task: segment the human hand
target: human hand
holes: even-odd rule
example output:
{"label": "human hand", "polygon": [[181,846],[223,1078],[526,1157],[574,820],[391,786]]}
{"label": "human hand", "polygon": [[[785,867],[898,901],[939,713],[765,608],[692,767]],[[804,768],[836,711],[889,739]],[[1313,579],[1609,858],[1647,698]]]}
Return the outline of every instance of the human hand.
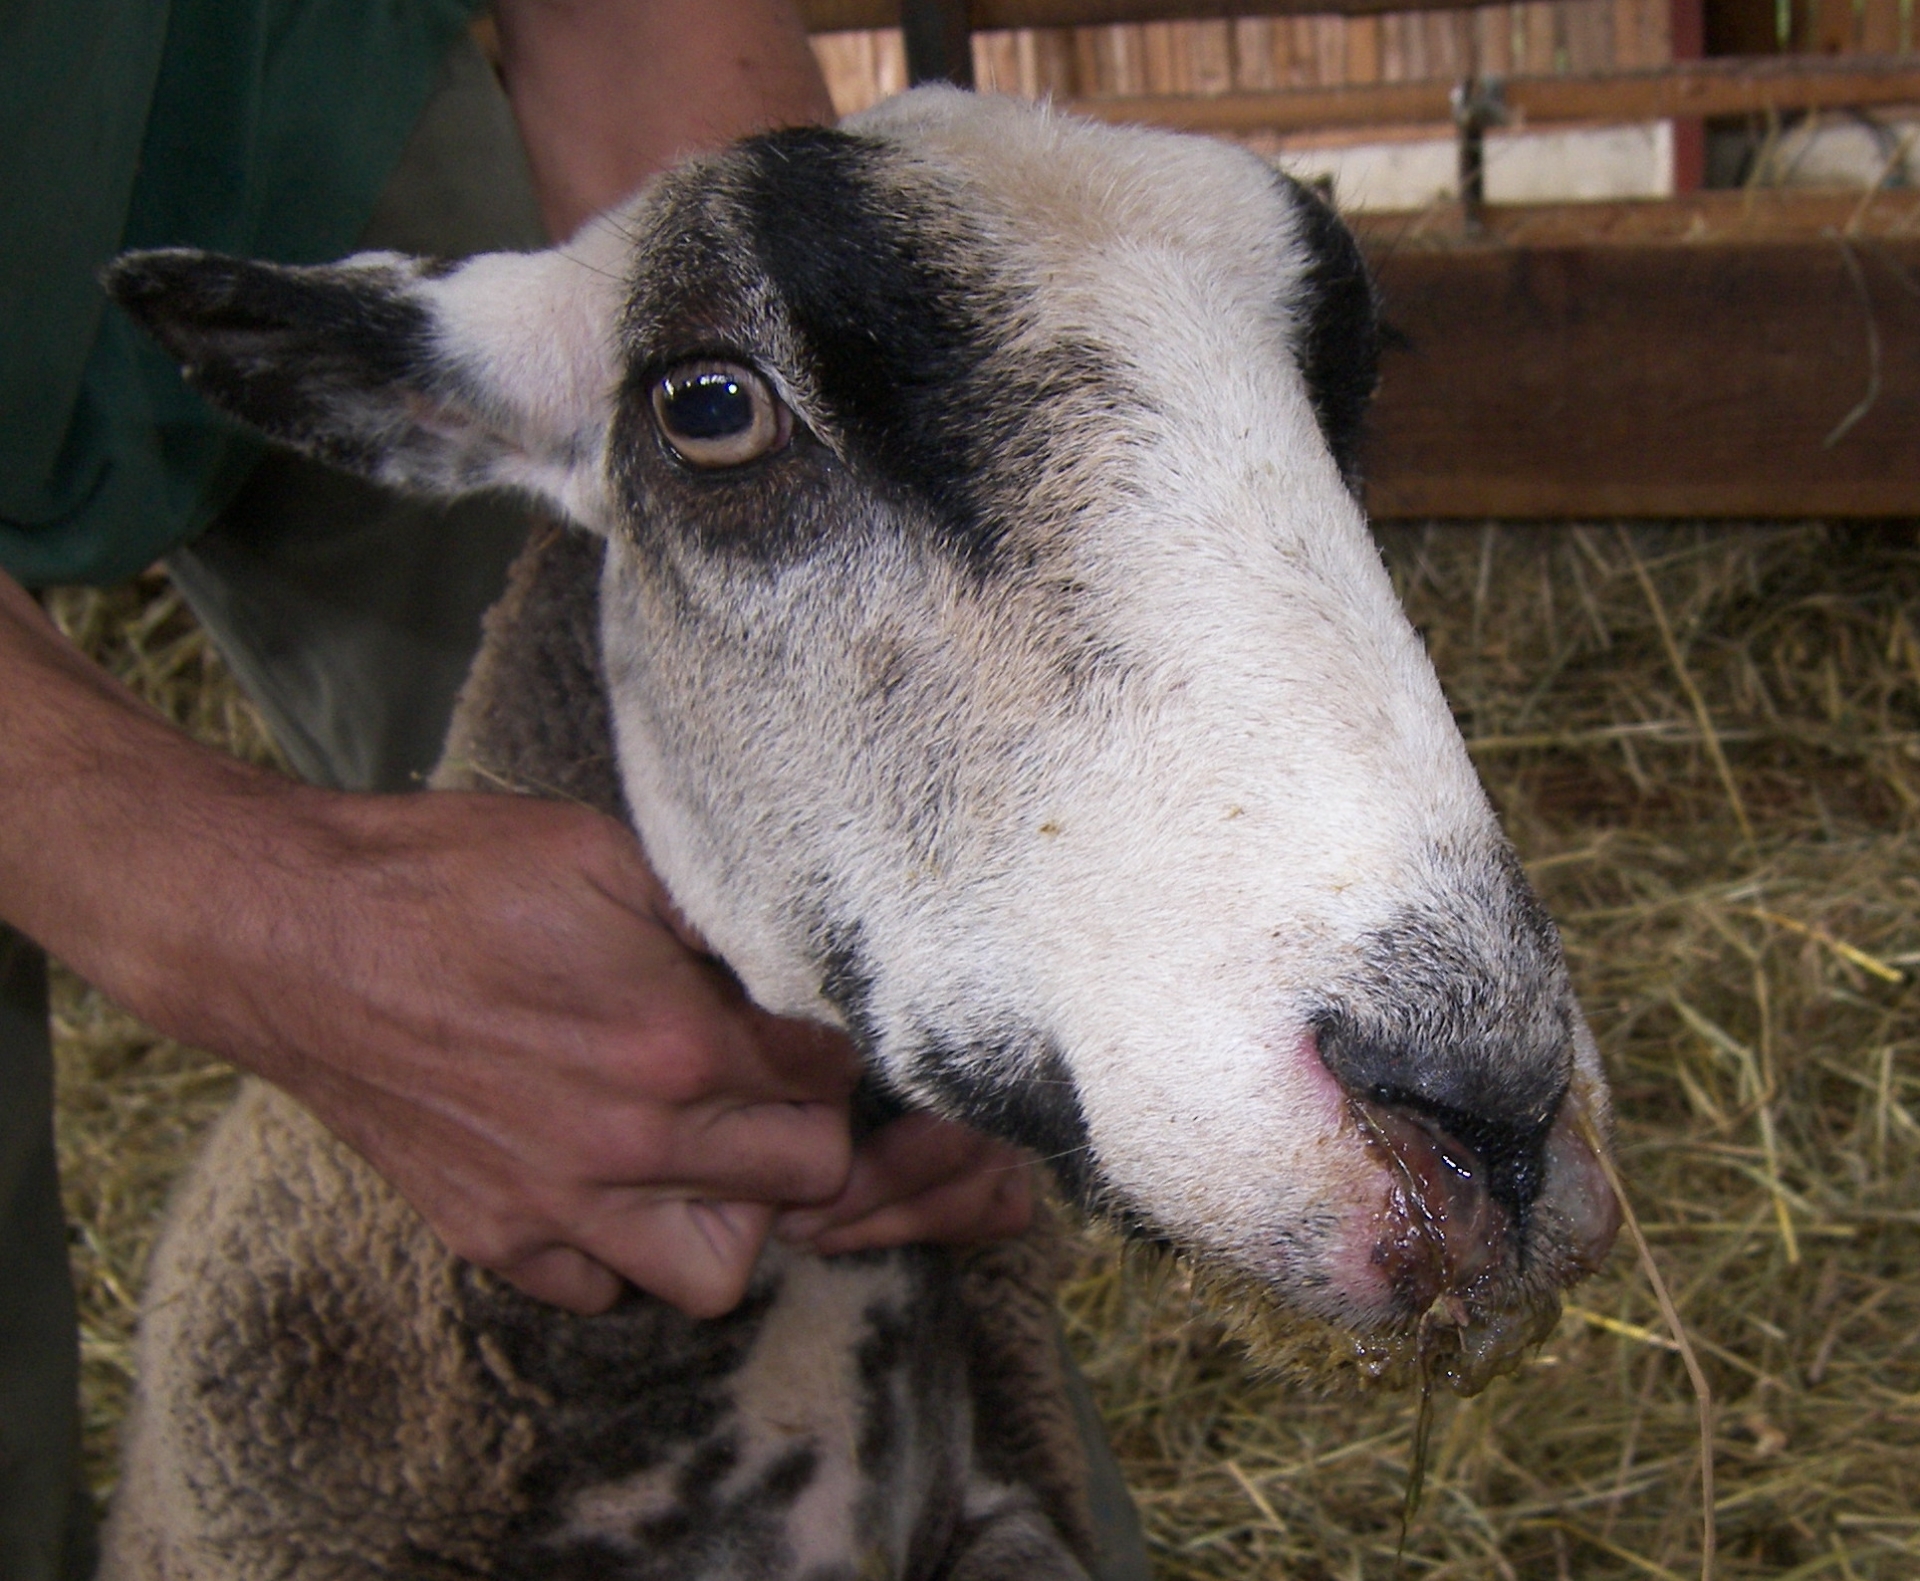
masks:
{"label": "human hand", "polygon": [[45,829],[0,842],[0,886],[20,923],[157,1029],[223,1055],[287,1089],[389,1179],[452,1249],[539,1297],[585,1313],[611,1305],[628,1279],[698,1316],[726,1311],[739,1300],[778,1204],[832,1199],[849,1169],[847,1101],[858,1063],[845,1040],[822,1028],[775,1019],[749,1004],[730,975],[695,950],[628,830],[581,808],[499,795],[347,796],[313,790],[206,753],[142,712],[123,707],[83,736],[84,768],[52,760],[31,804]]}
{"label": "human hand", "polygon": [[[250,1049],[252,1066],[288,1088],[402,1192],[453,1250],[537,1297],[583,1313],[610,1306],[627,1280],[696,1316],[719,1315],[738,1303],[781,1205],[780,1234],[823,1255],[923,1241],[965,1244],[1019,1233],[1032,1214],[1025,1153],[923,1112],[892,1122],[849,1156],[847,1101],[859,1068],[852,1047],[831,1031],[761,1012],[686,928],[628,831],[607,818],[562,804],[463,792],[381,799],[308,794],[326,833],[295,840],[275,829],[281,871],[305,863],[305,880],[271,906],[282,913],[274,958],[241,980],[273,985],[240,1018],[192,1035],[205,1046]],[[203,1012],[203,991],[160,1013],[182,1020]],[[304,937],[286,959],[288,913],[309,918]],[[168,987],[206,983],[190,963],[168,975]]]}
{"label": "human hand", "polygon": [[966,1245],[1014,1236],[1026,1229],[1033,1213],[1032,1157],[1022,1150],[926,1112],[915,1112],[889,1123],[859,1144],[846,1185],[836,1198],[819,1206],[787,1209],[775,1221],[775,1233],[786,1243],[804,1245],[823,1255],[920,1242]]}
{"label": "human hand", "polygon": [[[417,966],[391,952],[361,967],[359,1001],[380,1012],[353,1047],[345,1083],[338,1061],[291,1088],[410,1199],[452,1249],[538,1297],[585,1313],[604,1309],[627,1280],[697,1316],[719,1315],[738,1303],[770,1229],[823,1255],[919,1242],[969,1244],[1020,1233],[1032,1216],[1027,1154],[930,1114],[910,1114],[879,1130],[848,1157],[847,1106],[858,1058],[836,1033],[759,1011],[683,923],[629,833],[609,820],[558,804],[455,794],[390,799],[334,798],[357,825],[374,824],[374,846],[349,857],[348,882],[375,871],[382,889],[433,886],[434,951]],[[305,1027],[282,1031],[279,1043],[311,1040]]]}
{"label": "human hand", "polygon": [[[228,919],[213,960],[180,961],[147,993],[148,1014],[282,1084],[401,1190],[452,1250],[540,1298],[585,1313],[608,1307],[626,1279],[700,1317],[730,1310],[743,1292],[778,1203],[833,1197],[849,1170],[846,1102],[857,1064],[846,1042],[821,1028],[777,1019],[753,1007],[725,971],[697,953],[631,835],[613,821],[572,806],[463,792],[380,799],[294,791],[299,817],[282,804],[248,840],[266,853],[250,908]],[[208,981],[229,987],[209,1004]]]}
{"label": "human hand", "polygon": [[161,1031],[217,1052],[290,1090],[397,1185],[452,1248],[540,1297],[585,1312],[611,1304],[626,1278],[698,1315],[727,1311],[742,1293],[779,1203],[820,1205],[820,1218],[788,1217],[786,1233],[825,1252],[914,1240],[969,1240],[1016,1232],[1027,1214],[1027,1180],[1014,1152],[926,1116],[909,1116],[871,1138],[850,1166],[846,1109],[857,1061],[842,1038],[756,1010],[683,927],[628,830],[581,808],[500,795],[344,796],[314,790],[199,748],[78,657],[15,586],[0,576],[0,877],[0,913]]}

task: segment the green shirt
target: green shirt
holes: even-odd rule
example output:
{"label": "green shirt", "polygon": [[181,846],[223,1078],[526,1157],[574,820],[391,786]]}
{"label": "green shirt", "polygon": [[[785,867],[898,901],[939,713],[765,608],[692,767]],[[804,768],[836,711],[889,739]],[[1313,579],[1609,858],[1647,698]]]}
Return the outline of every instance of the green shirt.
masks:
{"label": "green shirt", "polygon": [[259,457],[256,442],[221,420],[185,387],[168,358],[105,300],[95,275],[119,251],[181,244],[295,263],[323,261],[350,252],[433,87],[442,61],[482,0],[0,0],[0,565],[31,585],[124,578],[207,525]]}

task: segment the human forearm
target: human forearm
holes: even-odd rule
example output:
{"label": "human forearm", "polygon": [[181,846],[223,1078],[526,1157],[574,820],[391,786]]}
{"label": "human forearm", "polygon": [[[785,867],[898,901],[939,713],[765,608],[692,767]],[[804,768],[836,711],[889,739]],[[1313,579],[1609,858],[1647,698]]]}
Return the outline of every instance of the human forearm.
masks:
{"label": "human forearm", "polygon": [[185,921],[174,898],[187,892],[216,907],[220,900],[205,890],[204,844],[219,840],[234,808],[264,797],[297,796],[301,788],[196,745],[96,667],[67,642],[18,584],[0,574],[0,917],[35,937],[124,1001],[144,1010],[169,971],[163,956]]}
{"label": "human forearm", "polygon": [[525,142],[548,230],[559,239],[689,152],[723,145],[745,135],[776,126],[831,122],[834,109],[791,0],[496,0],[502,76]]}
{"label": "human forearm", "polygon": [[772,1208],[702,1206],[707,1200],[812,1201],[835,1192],[848,1168],[843,1100],[851,1061],[827,1033],[766,1018],[675,933],[671,910],[627,831],[582,809],[495,795],[356,797],[314,790],[201,749],[85,662],[12,582],[0,583],[0,912],[159,1029],[207,1048],[289,1089],[395,1182],[455,1250],[569,1306],[604,1306],[619,1289],[608,1268],[695,1310],[721,1310],[738,1297]]}

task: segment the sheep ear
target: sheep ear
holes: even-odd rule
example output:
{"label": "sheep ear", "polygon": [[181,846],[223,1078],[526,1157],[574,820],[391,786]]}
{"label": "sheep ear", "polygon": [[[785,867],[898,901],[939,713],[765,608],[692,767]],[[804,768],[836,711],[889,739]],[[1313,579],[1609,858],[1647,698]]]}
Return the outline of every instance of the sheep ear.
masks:
{"label": "sheep ear", "polygon": [[335,265],[298,269],[191,251],[169,250],[126,255],[104,276],[107,290],[182,363],[185,376],[211,403],[295,449],[393,487],[447,496],[502,485],[540,495],[588,526],[604,526],[603,452],[617,375],[613,344],[620,297],[616,275],[571,252],[484,255],[452,268],[390,254],[365,254]]}

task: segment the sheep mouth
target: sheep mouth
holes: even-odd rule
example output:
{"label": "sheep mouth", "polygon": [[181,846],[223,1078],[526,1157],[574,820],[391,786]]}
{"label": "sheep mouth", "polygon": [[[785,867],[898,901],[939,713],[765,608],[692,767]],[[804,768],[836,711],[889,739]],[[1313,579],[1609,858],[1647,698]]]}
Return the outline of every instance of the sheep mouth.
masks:
{"label": "sheep mouth", "polygon": [[1353,1099],[1350,1105],[1355,1124],[1387,1176],[1387,1190],[1372,1227],[1371,1263],[1391,1294],[1392,1319],[1381,1336],[1362,1339],[1360,1365],[1383,1381],[1437,1382],[1465,1395],[1476,1392],[1495,1376],[1514,1369],[1549,1334],[1561,1315],[1557,1281],[1529,1280],[1528,1212],[1498,1200],[1485,1186],[1488,1172],[1476,1151],[1401,1110]]}
{"label": "sheep mouth", "polygon": [[1384,1179],[1384,1191],[1356,1226],[1371,1299],[1334,1277],[1323,1287],[1336,1312],[1306,1310],[1257,1275],[1212,1258],[1191,1263],[1196,1293],[1219,1311],[1256,1364],[1320,1389],[1440,1387],[1468,1396],[1521,1365],[1558,1325],[1562,1292],[1602,1266],[1619,1225],[1619,1208],[1591,1142],[1590,1098],[1575,1085],[1562,1106],[1543,1147],[1543,1187],[1538,1197],[1519,1211],[1487,1189],[1488,1172],[1474,1150],[1402,1109],[1349,1098],[1351,1122]]}
{"label": "sheep mouth", "polygon": [[1472,1147],[1402,1108],[1350,1099],[1353,1121],[1386,1173],[1387,1188],[1373,1227],[1372,1263],[1392,1296],[1387,1371],[1414,1366],[1420,1378],[1469,1394],[1518,1365],[1559,1321],[1561,1290],[1598,1269],[1610,1249],[1619,1225],[1618,1205],[1592,1145],[1586,1093],[1574,1090],[1565,1099],[1545,1139],[1538,1165],[1544,1184],[1538,1198],[1515,1199]]}
{"label": "sheep mouth", "polygon": [[1458,1300],[1458,1293],[1482,1283],[1510,1253],[1517,1259],[1524,1254],[1524,1220],[1486,1188],[1488,1172],[1477,1151],[1406,1111],[1362,1099],[1350,1099],[1349,1114],[1370,1151],[1383,1166],[1388,1183],[1371,1257],[1391,1290],[1397,1310],[1426,1313],[1438,1302]]}

